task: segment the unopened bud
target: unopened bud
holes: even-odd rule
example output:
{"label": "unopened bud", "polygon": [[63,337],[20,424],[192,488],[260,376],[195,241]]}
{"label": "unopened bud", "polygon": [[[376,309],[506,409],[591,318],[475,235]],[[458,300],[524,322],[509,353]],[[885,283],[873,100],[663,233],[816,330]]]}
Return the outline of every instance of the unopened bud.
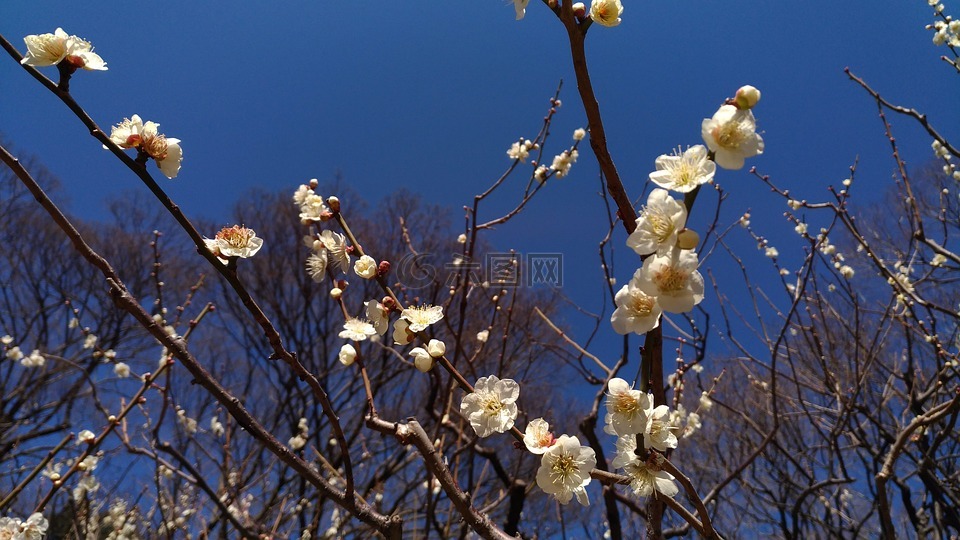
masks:
{"label": "unopened bud", "polygon": [[760,91],[756,88],[750,85],[746,85],[738,89],[735,96],[735,101],[738,108],[742,110],[747,110],[752,108],[759,102],[761,95]]}
{"label": "unopened bud", "polygon": [[385,296],[381,301],[381,303],[384,307],[387,310],[391,310],[395,307],[395,303],[393,298],[389,296]]}
{"label": "unopened bud", "polygon": [[690,229],[685,228],[677,234],[677,246],[681,249],[690,250],[695,248],[699,243],[699,237],[698,233]]}
{"label": "unopened bud", "polygon": [[318,186],[319,185],[318,180],[319,179],[314,178],[310,179],[308,184],[310,188],[315,190]]}
{"label": "unopened bud", "polygon": [[343,292],[339,287],[334,287],[329,293],[332,299],[335,300],[339,300]]}
{"label": "unopened bud", "polygon": [[579,19],[583,19],[586,13],[586,9],[585,4],[581,2],[576,2],[578,3],[574,3],[572,7],[574,15]]}
{"label": "unopened bud", "polygon": [[327,204],[331,210],[335,213],[339,213],[341,208],[339,199],[336,196],[332,196],[327,199]]}
{"label": "unopened bud", "polygon": [[389,261],[384,260],[379,263],[377,272],[379,276],[384,276],[388,274],[390,270],[391,265]]}

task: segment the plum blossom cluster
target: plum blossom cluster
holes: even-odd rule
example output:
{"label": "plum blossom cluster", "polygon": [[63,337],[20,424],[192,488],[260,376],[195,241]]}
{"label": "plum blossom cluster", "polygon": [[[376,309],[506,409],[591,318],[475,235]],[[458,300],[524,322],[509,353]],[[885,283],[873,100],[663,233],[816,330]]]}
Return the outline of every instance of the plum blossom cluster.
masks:
{"label": "plum blossom cluster", "polygon": [[4,356],[11,361],[18,362],[24,367],[29,368],[37,368],[42,367],[45,363],[45,358],[39,350],[35,349],[28,355],[24,354],[19,345],[13,345],[14,340],[13,336],[5,335],[0,338],[0,344],[4,350]]}
{"label": "plum blossom cluster", "polygon": [[541,464],[537,472],[536,483],[546,493],[553,496],[562,504],[568,504],[575,496],[580,505],[589,506],[589,498],[585,487],[591,483],[590,473],[597,465],[595,450],[581,445],[577,437],[563,434],[556,438],[549,430],[549,425],[542,417],[532,421],[527,425],[523,441],[528,450],[534,454],[541,455]]}
{"label": "plum blossom cluster", "polygon": [[947,45],[950,47],[960,47],[960,20],[954,20],[950,15],[943,15],[944,5],[937,0],[928,0],[928,5],[932,7],[939,19],[926,26],[927,29],[933,31],[933,43],[937,46]]}
{"label": "plum blossom cluster", "polygon": [[695,250],[700,240],[696,232],[686,228],[687,210],[685,203],[672,197],[668,190],[686,194],[695,193],[702,185],[713,181],[717,166],[728,169],[743,168],[745,158],[761,154],[763,150],[763,139],[756,132],[756,122],[751,110],[760,100],[760,91],[751,86],[744,86],[711,117],[702,121],[702,136],[706,145],[696,145],[683,150],[678,148],[672,155],[660,155],[655,162],[656,170],[649,175],[650,181],[658,186],[650,194],[636,221],[636,227],[627,240],[627,245],[642,257],[643,263],[631,280],[618,291],[615,297],[617,307],[610,319],[616,333],[625,334],[629,333],[644,334],[659,326],[662,312],[685,313],[701,302],[704,295],[704,280],[698,271],[699,261]]}
{"label": "plum blossom cluster", "polygon": [[39,67],[58,65],[62,63],[71,70],[81,69],[102,71],[108,69],[106,63],[98,54],[94,53],[91,43],[74,35],[69,35],[61,28],[57,28],[53,34],[48,33],[36,35],[28,35],[23,39],[27,48],[27,54],[21,59],[21,64]]}
{"label": "plum blossom cluster", "polygon": [[113,143],[123,149],[137,149],[138,157],[154,159],[163,174],[171,179],[177,176],[181,167],[182,159],[182,150],[179,139],[166,137],[158,131],[159,124],[151,121],[144,122],[138,115],[134,114],[129,118],[125,118],[118,124],[112,127],[110,138]]}
{"label": "plum blossom cluster", "polygon": [[39,513],[34,513],[28,517],[25,521],[15,517],[0,517],[0,539],[8,540],[42,540],[46,534],[49,525],[47,520]]}
{"label": "plum blossom cluster", "polygon": [[[617,436],[617,453],[612,463],[615,468],[622,468],[631,480],[630,484],[636,496],[648,496],[656,492],[673,498],[679,491],[672,475],[660,469],[664,458],[662,454],[677,447],[678,439],[674,432],[676,428],[671,419],[671,413],[666,405],[654,406],[653,395],[633,389],[624,379],[614,378],[609,383],[606,403],[605,432]],[[637,444],[642,439],[642,450]]]}

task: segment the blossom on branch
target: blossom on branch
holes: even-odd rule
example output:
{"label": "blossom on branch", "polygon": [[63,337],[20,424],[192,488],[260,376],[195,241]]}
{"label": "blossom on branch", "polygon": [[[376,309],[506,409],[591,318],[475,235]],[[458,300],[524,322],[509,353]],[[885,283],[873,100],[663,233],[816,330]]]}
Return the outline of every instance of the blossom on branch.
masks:
{"label": "blossom on branch", "polygon": [[688,193],[701,185],[713,181],[716,169],[716,164],[708,158],[708,150],[702,145],[695,145],[682,152],[678,149],[671,155],[661,155],[655,160],[656,171],[649,174],[649,179],[662,188],[682,193]]}
{"label": "blossom on branch", "polygon": [[354,272],[360,277],[366,279],[373,279],[377,274],[378,265],[374,259],[368,255],[363,255],[358,259],[354,265]]}
{"label": "blossom on branch", "polygon": [[623,7],[620,0],[593,0],[590,7],[590,15],[593,21],[604,26],[611,27],[619,25],[621,21],[620,17],[623,11]]}
{"label": "blossom on branch", "polygon": [[376,334],[376,330],[372,324],[365,320],[357,318],[352,318],[345,321],[343,326],[344,330],[339,333],[340,338],[358,341],[366,340],[370,336]]}
{"label": "blossom on branch", "polygon": [[642,291],[639,286],[640,272],[639,269],[634,277],[616,293],[615,300],[617,307],[611,317],[611,323],[614,329],[618,334],[625,335],[632,332],[641,335],[646,333],[658,326],[662,310],[656,298]]}
{"label": "blossom on branch", "polygon": [[732,105],[722,105],[712,118],[703,120],[701,130],[703,139],[710,151],[714,152],[716,164],[723,168],[733,170],[741,169],[744,165],[745,158],[751,157],[762,154],[764,149],[764,142],[760,135],[756,133],[756,121],[753,114],[750,110],[739,109]]}
{"label": "blossom on branch", "polygon": [[342,273],[347,273],[350,267],[351,258],[347,250],[346,240],[345,235],[328,230],[324,230],[319,236],[319,240],[328,251],[333,263],[337,265]]}
{"label": "blossom on branch", "polygon": [[526,447],[531,453],[540,455],[545,453],[549,448],[555,444],[557,440],[549,430],[549,424],[542,418],[538,418],[531,421],[526,427],[523,441]]}
{"label": "blossom on branch", "polygon": [[621,436],[643,433],[648,423],[648,416],[652,410],[653,404],[652,397],[648,394],[632,388],[624,379],[614,378],[609,381],[606,403],[607,409],[607,422],[615,434]]}
{"label": "blossom on branch", "polygon": [[654,408],[647,416],[647,421],[643,432],[644,446],[647,448],[653,448],[665,453],[668,449],[677,448],[678,440],[673,431],[673,427],[670,421],[670,413],[669,408],[665,405],[661,405]]}
{"label": "blossom on branch", "polygon": [[406,320],[409,323],[408,330],[414,333],[418,333],[424,330],[432,324],[437,322],[443,318],[442,306],[423,305],[423,306],[410,307],[405,309],[401,312],[401,318]]}
{"label": "blossom on branch", "polygon": [[666,189],[654,189],[648,197],[647,204],[641,211],[636,221],[636,229],[628,236],[627,245],[640,255],[645,255],[656,252],[663,254],[673,249],[677,242],[677,234],[684,228],[687,217],[687,211],[684,205],[671,197]]}
{"label": "blossom on branch", "polygon": [[222,259],[228,259],[232,257],[246,258],[251,257],[259,251],[263,244],[263,239],[257,237],[254,230],[237,225],[230,227],[225,227],[215,235],[214,239],[204,239],[205,245],[213,254]]}
{"label": "blossom on branch", "polygon": [[[631,478],[630,485],[635,495],[642,497],[649,496],[656,492],[672,498],[680,491],[674,482],[674,477],[668,473],[652,466],[636,457],[624,466],[625,473]],[[660,458],[655,457],[651,460]]]}
{"label": "blossom on branch", "polygon": [[646,259],[638,275],[638,287],[646,294],[656,296],[662,310],[671,313],[683,313],[691,311],[693,307],[702,301],[704,294],[704,284],[702,275],[698,271],[698,257],[695,251],[674,249],[669,255],[653,255]]}
{"label": "blossom on branch", "polygon": [[486,437],[494,433],[502,433],[512,428],[518,412],[516,401],[519,395],[519,385],[512,379],[501,379],[493,375],[488,377],[481,377],[475,384],[474,392],[467,394],[461,403],[460,411],[469,421],[479,437]]}
{"label": "blossom on branch", "polygon": [[37,67],[56,65],[65,61],[74,69],[81,68],[88,70],[107,70],[106,64],[98,54],[94,53],[91,43],[76,36],[67,34],[62,28],[57,28],[54,34],[27,35],[24,40],[28,52],[21,61],[21,64]]}
{"label": "blossom on branch", "polygon": [[155,160],[162,173],[169,178],[177,177],[182,161],[182,150],[179,139],[169,138],[158,132],[159,124],[149,121],[143,122],[137,114],[125,119],[111,129],[110,140],[123,149],[137,148],[139,152]]}
{"label": "blossom on branch", "polygon": [[557,441],[543,455],[536,479],[538,485],[544,492],[554,496],[562,504],[568,504],[575,494],[579,503],[585,506],[589,505],[589,500],[585,488],[591,481],[590,472],[597,464],[595,452],[592,448],[581,446],[576,436],[561,435]]}

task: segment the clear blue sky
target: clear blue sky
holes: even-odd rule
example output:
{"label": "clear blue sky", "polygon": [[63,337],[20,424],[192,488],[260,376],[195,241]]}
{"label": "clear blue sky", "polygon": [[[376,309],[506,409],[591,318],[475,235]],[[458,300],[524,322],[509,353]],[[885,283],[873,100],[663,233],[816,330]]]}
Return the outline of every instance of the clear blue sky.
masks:
{"label": "clear blue sky", "polygon": [[[189,217],[226,221],[237,198],[250,187],[290,190],[312,176],[327,180],[338,169],[347,183],[374,199],[401,186],[422,193],[427,200],[458,209],[497,177],[509,163],[503,152],[518,136],[534,136],[557,81],[564,79],[563,106],[552,133],[557,144],[568,144],[570,132],[584,123],[563,30],[551,12],[534,0],[524,21],[515,21],[512,5],[503,1],[313,2],[203,2],[176,0],[160,3],[10,1],[0,4],[0,32],[19,47],[25,34],[51,32],[59,26],[92,42],[111,68],[105,73],[78,73],[72,85],[73,94],[103,128],[135,113],[160,123],[162,132],[181,139],[185,157],[179,178],[161,183]],[[893,101],[924,110],[947,136],[960,137],[957,78],[941,61],[924,25],[933,19],[925,0],[877,0],[869,2],[669,1],[627,0],[619,28],[592,27],[586,48],[607,128],[610,148],[631,195],[638,198],[656,156],[677,146],[700,143],[700,122],[741,84],[754,84],[764,93],[756,114],[766,142],[766,154],[749,162],[803,198],[823,197],[827,184],[838,184],[859,154],[861,192],[889,186],[893,168],[873,101],[841,71],[847,65]],[[73,212],[96,218],[105,198],[123,189],[140,189],[135,178],[91,137],[68,111],[9,59],[0,63],[0,129],[22,154],[36,154],[65,183]],[[568,253],[566,293],[585,301],[598,291],[596,244],[605,231],[594,162],[586,146],[571,176],[548,187],[527,213],[493,239],[500,248]],[[731,196],[724,215],[729,218],[752,207],[755,224],[768,219],[767,233],[776,238],[790,238],[781,202],[767,196],[745,170],[717,174]],[[930,159],[929,141],[911,122],[896,120],[907,163],[919,164]],[[636,266],[620,236],[618,279],[624,284]],[[947,11],[960,15],[960,3],[947,0]],[[800,256],[780,248],[788,266]]]}

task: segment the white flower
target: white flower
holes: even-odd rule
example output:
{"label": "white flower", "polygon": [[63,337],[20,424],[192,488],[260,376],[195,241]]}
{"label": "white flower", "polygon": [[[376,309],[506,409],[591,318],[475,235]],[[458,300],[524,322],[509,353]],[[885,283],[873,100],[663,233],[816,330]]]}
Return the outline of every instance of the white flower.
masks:
{"label": "white flower", "polygon": [[187,416],[186,411],[178,408],[176,412],[178,422],[188,435],[192,435],[196,433],[198,428],[197,420]]}
{"label": "white flower", "polygon": [[369,300],[364,303],[366,316],[369,321],[374,327],[379,335],[384,335],[388,329],[389,321],[388,313],[383,304],[375,300]]}
{"label": "white flower", "polygon": [[713,402],[708,391],[703,391],[699,400],[699,408],[704,411],[709,411],[713,406]]}
{"label": "white flower", "polygon": [[125,378],[130,376],[131,371],[128,365],[123,362],[118,362],[114,367],[114,371],[115,375],[121,378]]}
{"label": "white flower", "polygon": [[584,139],[586,135],[586,130],[583,128],[578,128],[574,131],[573,135],[573,139],[576,141],[580,141]]}
{"label": "white flower", "polygon": [[424,306],[411,307],[404,309],[401,313],[401,317],[409,322],[409,332],[418,333],[424,330],[432,324],[437,322],[443,318],[442,307],[440,306],[422,305]]}
{"label": "white flower", "polygon": [[409,330],[409,322],[402,318],[400,318],[395,321],[394,326],[393,338],[396,345],[405,345],[411,343],[416,336],[416,335]]}
{"label": "white flower", "polygon": [[620,436],[643,433],[648,422],[648,416],[652,409],[652,399],[649,394],[634,389],[622,378],[613,378],[608,384],[608,392],[606,402],[609,423],[615,433]]}
{"label": "white flower", "polygon": [[338,265],[341,272],[347,273],[350,267],[351,258],[347,250],[345,235],[328,230],[324,230],[321,234],[319,238],[321,242],[327,250],[332,258],[332,262]]}
{"label": "white flower", "polygon": [[314,282],[320,283],[324,279],[328,261],[328,255],[325,248],[321,248],[320,250],[312,253],[308,257],[306,261],[306,269],[308,274]]}
{"label": "white flower", "polygon": [[298,433],[298,434],[288,440],[288,446],[292,449],[296,451],[302,449],[306,445],[307,441],[306,437],[302,433]]}
{"label": "white flower", "polygon": [[376,277],[378,268],[377,261],[368,255],[363,255],[354,263],[354,272],[363,279],[370,279]]}
{"label": "white flower", "polygon": [[549,169],[545,165],[541,165],[537,167],[534,173],[534,177],[538,182],[543,183],[546,179],[547,173],[548,175]]}
{"label": "white flower", "polygon": [[489,331],[487,330],[482,330],[477,333],[476,338],[479,342],[483,343],[487,342],[487,341],[489,337]]}
{"label": "white flower", "polygon": [[88,334],[85,338],[83,345],[83,349],[91,349],[95,347],[98,339],[96,335],[92,334]]}
{"label": "white flower", "polygon": [[544,454],[557,440],[549,430],[549,424],[542,418],[538,418],[531,421],[526,427],[523,441],[528,451],[534,454]]}
{"label": "white flower", "polygon": [[344,344],[341,348],[338,355],[338,361],[345,366],[349,366],[355,361],[357,353],[356,349],[350,344]]}
{"label": "white flower", "polygon": [[486,437],[494,433],[503,433],[513,427],[517,414],[517,408],[516,401],[519,395],[519,385],[512,379],[500,380],[497,376],[492,375],[488,377],[481,377],[476,383],[474,392],[468,394],[464,397],[460,407],[461,412],[469,421],[479,437]]}
{"label": "white flower", "polygon": [[847,265],[844,265],[839,268],[839,272],[845,279],[850,279],[854,276],[855,272],[853,268]]}
{"label": "white flower", "polygon": [[628,464],[637,458],[636,452],[637,446],[637,438],[635,434],[618,436],[616,443],[616,453],[610,465],[615,469],[619,469],[623,468]]}
{"label": "white flower", "polygon": [[[7,345],[11,344],[13,341],[13,337],[9,335],[5,335],[2,337],[0,337],[0,344]],[[74,328],[77,326],[75,325],[70,328]],[[72,319],[71,322],[72,324],[72,321],[77,319]]]}
{"label": "white flower", "polygon": [[638,458],[636,458],[624,467],[625,472],[631,479],[630,485],[636,495],[642,497],[649,496],[655,492],[661,493],[669,497],[673,497],[680,491],[674,482],[674,477],[665,471],[659,470],[652,468]]}
{"label": "white flower", "polygon": [[263,244],[263,239],[257,237],[255,231],[238,225],[230,227],[224,227],[216,234],[214,239],[204,239],[206,247],[217,256],[224,259],[232,257],[246,258],[251,257],[259,251]]}
{"label": "white flower", "polygon": [[695,251],[685,250],[675,250],[670,255],[652,255],[645,260],[638,277],[638,286],[645,294],[656,296],[659,304],[663,311],[674,313],[685,313],[701,302],[704,295],[704,283],[701,274],[697,271],[698,259]]}
{"label": "white flower", "polygon": [[300,206],[304,203],[308,195],[312,195],[316,193],[309,186],[305,184],[301,184],[295,192],[292,198],[295,205]]}
{"label": "white flower", "polygon": [[426,350],[421,347],[414,347],[408,354],[414,358],[414,366],[420,371],[425,373],[431,370],[434,366],[435,361],[433,356],[430,355],[427,350]]}
{"label": "white flower", "polygon": [[88,70],[107,70],[106,64],[100,56],[92,51],[92,44],[76,36],[66,34],[61,28],[57,28],[54,34],[27,35],[24,39],[28,51],[20,63],[37,67],[49,66],[58,64],[62,61],[66,61],[75,68],[82,68]]}
{"label": "white flower", "polygon": [[136,148],[140,147],[141,137],[141,132],[143,128],[143,123],[141,119],[138,115],[134,114],[131,118],[125,118],[118,124],[112,127],[110,137],[111,141],[121,148],[125,149]]}
{"label": "white flower", "polygon": [[169,138],[158,132],[159,124],[148,121],[143,124],[140,134],[140,148],[149,156],[155,160],[162,173],[169,178],[175,178],[180,170],[182,159],[182,152],[179,139]]}
{"label": "white flower", "polygon": [[339,337],[343,339],[348,339],[356,341],[361,341],[365,340],[370,336],[376,334],[376,330],[372,324],[365,320],[356,318],[346,320],[343,326],[344,330],[339,333]]}
{"label": "white flower", "polygon": [[635,276],[616,293],[615,300],[617,307],[611,317],[611,323],[614,329],[618,334],[625,335],[629,333],[644,334],[657,327],[662,311],[655,296],[648,295],[639,288],[640,269]]}
{"label": "white flower", "polygon": [[555,176],[558,178],[562,178],[568,175],[573,163],[577,161],[579,151],[575,150],[566,150],[554,157],[552,164],[550,168],[555,171]]}
{"label": "white flower", "polygon": [[611,27],[619,25],[621,21],[620,17],[623,11],[623,7],[620,0],[593,0],[591,4],[590,11],[591,19],[604,26]]}
{"label": "white flower", "polygon": [[446,348],[444,342],[436,339],[430,339],[427,346],[426,350],[430,355],[435,358],[440,358],[445,354]]}
{"label": "white flower", "polygon": [[18,361],[23,359],[24,355],[19,346],[15,346],[7,350],[6,355],[7,358],[14,361]]}
{"label": "white flower", "polygon": [[509,158],[513,160],[518,160],[524,164],[529,156],[529,151],[523,140],[521,140],[513,143],[506,153]]}
{"label": "white flower", "polygon": [[682,193],[688,193],[701,185],[713,181],[716,169],[716,164],[708,158],[708,150],[702,145],[696,145],[681,153],[679,148],[671,155],[661,155],[656,159],[655,164],[657,170],[649,175],[649,179],[660,187]]}
{"label": "white flower", "polygon": [[648,197],[647,204],[642,210],[636,221],[636,228],[628,237],[626,244],[641,256],[656,252],[663,254],[672,250],[676,244],[678,232],[684,228],[687,217],[687,211],[685,205],[671,197],[666,189],[654,189]]}
{"label": "white flower", "polygon": [[672,427],[669,420],[670,414],[669,408],[665,405],[661,405],[656,407],[648,414],[645,428],[643,431],[644,447],[651,448],[664,452],[669,448],[676,448],[678,443],[677,437],[674,435]]}
{"label": "white flower", "polygon": [[513,0],[515,8],[516,14],[516,20],[520,20],[524,18],[525,14],[525,10],[530,0]]}
{"label": "white flower", "polygon": [[218,417],[215,416],[210,419],[210,429],[213,434],[218,437],[224,436],[225,429],[223,425],[219,420]]}
{"label": "white flower", "polygon": [[30,355],[20,360],[21,364],[25,367],[42,367],[45,362],[45,357],[41,354],[39,350],[33,350]]}
{"label": "white flower", "polygon": [[594,450],[588,447],[582,447],[576,437],[561,435],[557,441],[543,455],[540,468],[537,473],[537,484],[546,493],[553,495],[562,504],[568,504],[575,494],[579,503],[585,506],[589,505],[589,500],[584,487],[591,482],[590,472],[597,464]]}
{"label": "white flower", "polygon": [[769,258],[776,258],[780,255],[779,254],[778,250],[774,247],[770,246],[765,248],[765,256]]}
{"label": "white flower", "polygon": [[91,444],[96,441],[96,435],[92,431],[88,430],[82,430],[77,437],[77,443],[78,445],[82,443]]}
{"label": "white flower", "polygon": [[[313,222],[326,221],[332,214],[323,197],[316,194],[312,190],[308,193],[304,194],[300,207],[300,212],[299,217],[302,222]],[[298,198],[300,191],[295,195],[295,199]]]}
{"label": "white flower", "polygon": [[743,167],[745,158],[762,154],[764,149],[764,143],[761,137],[756,132],[756,121],[751,111],[738,109],[732,105],[722,105],[711,119],[704,119],[701,128],[703,139],[710,151],[714,152],[717,165],[726,169],[736,170]]}

